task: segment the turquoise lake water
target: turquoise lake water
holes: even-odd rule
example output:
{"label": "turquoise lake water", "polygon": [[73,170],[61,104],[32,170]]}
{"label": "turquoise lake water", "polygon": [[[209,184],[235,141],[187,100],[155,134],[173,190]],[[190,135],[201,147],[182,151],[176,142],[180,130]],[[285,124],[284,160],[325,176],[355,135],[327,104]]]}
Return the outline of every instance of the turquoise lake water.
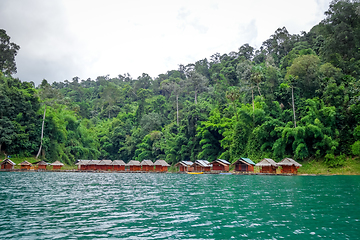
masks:
{"label": "turquoise lake water", "polygon": [[308,239],[360,239],[360,176],[274,176],[252,175],[204,175],[120,173],[72,173],[50,172],[0,172],[0,239],[117,239],[121,238],[136,239]]}

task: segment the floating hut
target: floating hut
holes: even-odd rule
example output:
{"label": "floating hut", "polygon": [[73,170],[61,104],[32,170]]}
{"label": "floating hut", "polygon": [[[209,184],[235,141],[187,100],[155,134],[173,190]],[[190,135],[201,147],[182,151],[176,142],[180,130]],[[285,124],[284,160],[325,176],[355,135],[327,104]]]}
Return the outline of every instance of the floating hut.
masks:
{"label": "floating hut", "polygon": [[192,168],[193,162],[189,161],[180,161],[182,162],[178,162],[176,165],[175,163],[175,167],[178,167],[180,172],[190,172],[194,170],[193,166]]}
{"label": "floating hut", "polygon": [[57,160],[58,161],[56,161],[50,165],[53,167],[53,170],[61,170],[61,169],[64,165],[64,164]]}
{"label": "floating hut", "polygon": [[48,167],[48,163],[46,163],[46,162],[42,160],[43,161],[41,161],[37,163],[38,169],[39,170],[46,170],[47,165]]}
{"label": "floating hut", "polygon": [[87,170],[99,170],[99,167],[98,166],[101,160],[90,160],[87,165],[88,165]]}
{"label": "floating hut", "polygon": [[145,171],[150,172],[154,171],[154,163],[150,160],[143,160],[141,163],[142,171]]}
{"label": "floating hut", "polygon": [[228,161],[222,159],[218,159],[216,160],[211,163],[212,165],[212,170],[215,171],[227,171],[228,173],[230,164]]}
{"label": "floating hut", "polygon": [[113,168],[113,170],[116,171],[125,171],[125,162],[122,160],[115,160],[112,162]]}
{"label": "floating hut", "polygon": [[85,170],[89,170],[89,166],[88,163],[92,160],[78,160],[77,163],[74,164],[78,166],[78,170],[82,170],[81,171]]}
{"label": "floating hut", "polygon": [[165,161],[163,160],[156,160],[154,164],[155,168],[155,171],[158,172],[167,172],[169,167],[171,166]]}
{"label": "floating hut", "polygon": [[290,158],[284,158],[283,160],[278,163],[277,164],[282,167],[281,172],[282,173],[286,173],[297,174],[297,172],[298,168],[302,166],[302,165],[298,163],[294,160]]}
{"label": "floating hut", "polygon": [[139,161],[133,160],[131,160],[124,166],[128,166],[130,171],[141,171],[141,165]]}
{"label": "floating hut", "polygon": [[277,170],[278,165],[274,160],[267,158],[265,158],[260,162],[255,165],[256,166],[260,167],[260,173],[276,173],[276,168]]}
{"label": "floating hut", "polygon": [[11,170],[15,168],[14,167],[16,164],[12,161],[11,160],[6,158],[7,159],[4,159],[1,163],[1,169]]}
{"label": "floating hut", "polygon": [[196,160],[194,164],[194,171],[197,172],[210,172],[211,170],[212,165],[206,160]]}
{"label": "floating hut", "polygon": [[245,158],[241,157],[230,166],[235,166],[235,171],[238,172],[254,172],[254,168],[255,164],[251,159],[247,158]]}
{"label": "floating hut", "polygon": [[102,160],[98,163],[97,167],[97,171],[98,170],[108,171],[113,169],[113,164],[111,160]]}
{"label": "floating hut", "polygon": [[24,161],[19,164],[21,166],[20,169],[25,170],[30,170],[32,166],[32,164],[31,163],[27,161]]}

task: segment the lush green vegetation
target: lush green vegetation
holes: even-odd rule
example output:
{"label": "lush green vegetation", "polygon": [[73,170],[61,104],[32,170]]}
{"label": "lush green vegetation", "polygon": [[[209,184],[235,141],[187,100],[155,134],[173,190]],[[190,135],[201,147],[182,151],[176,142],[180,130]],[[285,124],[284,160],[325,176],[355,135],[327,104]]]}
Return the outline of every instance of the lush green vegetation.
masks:
{"label": "lush green vegetation", "polygon": [[[14,57],[20,48],[11,42],[3,29],[0,33],[1,42],[0,55],[0,150],[8,155],[29,157],[37,155],[51,162],[57,160],[72,165],[76,159],[121,159],[125,160],[164,159],[171,164],[184,160],[224,158],[232,162],[240,156],[252,158],[255,162],[266,156],[278,161],[285,157],[291,157],[302,162],[312,163],[319,161],[332,168],[344,166],[346,157],[360,156],[360,50],[360,1],[332,1],[324,20],[307,32],[291,35],[285,27],[277,29],[257,50],[246,43],[236,51],[225,54],[216,53],[212,56],[187,65],[179,65],[179,69],[166,72],[153,79],[145,73],[135,79],[126,74],[113,78],[106,76],[83,80],[75,77],[70,81],[49,83],[45,79],[36,89],[33,83],[23,82],[10,76],[16,71]],[[43,121],[43,138],[41,138]]]}

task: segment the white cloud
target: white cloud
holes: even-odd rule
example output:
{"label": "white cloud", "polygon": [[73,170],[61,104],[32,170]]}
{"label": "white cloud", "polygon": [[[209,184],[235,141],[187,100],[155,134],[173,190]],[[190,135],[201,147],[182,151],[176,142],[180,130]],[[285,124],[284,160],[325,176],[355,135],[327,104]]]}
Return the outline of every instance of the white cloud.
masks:
{"label": "white cloud", "polygon": [[148,1],[142,0],[128,1],[106,0],[54,0],[50,1],[30,0],[3,0],[0,4],[0,28],[6,29],[12,41],[21,46],[17,59],[18,72],[16,76],[23,80],[39,83],[44,77],[50,82],[71,79],[76,76],[86,79],[108,74],[114,76],[128,72],[135,78],[145,72],[154,77],[169,70],[177,69],[179,64],[185,64],[199,60],[218,52],[222,54],[237,51],[240,46],[246,43],[259,48],[262,42],[269,38],[277,28],[285,26],[292,33],[307,31],[324,18],[323,12],[327,10],[330,0],[312,0],[294,1],[276,0],[272,1],[258,0],[251,1],[215,0],[189,0],[176,2],[161,0]]}

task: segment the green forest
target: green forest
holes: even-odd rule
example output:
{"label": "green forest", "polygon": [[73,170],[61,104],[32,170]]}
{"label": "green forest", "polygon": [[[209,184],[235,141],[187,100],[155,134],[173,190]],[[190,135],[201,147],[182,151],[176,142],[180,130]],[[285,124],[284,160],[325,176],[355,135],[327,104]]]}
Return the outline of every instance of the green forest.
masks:
{"label": "green forest", "polygon": [[11,41],[5,30],[0,29],[0,150],[2,154],[20,157],[37,157],[52,162],[58,160],[72,166],[77,159],[120,159],[124,161],[150,159],[163,159],[172,165],[182,160],[204,159],[211,161],[220,158],[233,162],[240,157],[248,157],[256,162],[266,157],[279,161],[286,156],[302,162],[320,160],[332,167],[341,166],[345,158],[360,156],[360,1],[332,1],[323,20],[309,31],[291,35],[284,26],[279,28],[257,49],[246,43],[230,53],[215,53],[210,57],[185,65],[179,64],[178,69],[168,71],[153,78],[145,73],[135,79],[127,73],[111,79],[108,75],[90,79],[75,78],[61,82],[52,82],[44,79],[39,86],[13,77],[17,70],[15,57],[21,47]]}

